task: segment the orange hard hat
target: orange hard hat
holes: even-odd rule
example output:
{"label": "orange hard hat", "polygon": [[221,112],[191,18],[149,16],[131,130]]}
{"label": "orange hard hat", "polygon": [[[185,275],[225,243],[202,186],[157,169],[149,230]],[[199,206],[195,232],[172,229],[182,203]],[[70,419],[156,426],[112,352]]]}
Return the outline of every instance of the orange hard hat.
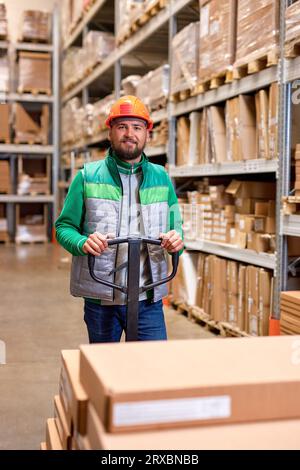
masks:
{"label": "orange hard hat", "polygon": [[148,110],[141,100],[134,96],[128,95],[122,97],[115,102],[112,106],[108,117],[105,122],[107,127],[111,127],[112,120],[117,118],[128,117],[142,119],[146,121],[148,130],[151,130],[153,126],[153,122],[150,117]]}

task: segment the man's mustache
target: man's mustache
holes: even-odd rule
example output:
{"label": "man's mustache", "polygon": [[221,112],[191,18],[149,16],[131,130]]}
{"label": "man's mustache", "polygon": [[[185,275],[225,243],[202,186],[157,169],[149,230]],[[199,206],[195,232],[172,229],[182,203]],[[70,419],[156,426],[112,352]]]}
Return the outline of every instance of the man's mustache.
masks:
{"label": "man's mustache", "polygon": [[125,143],[129,142],[134,144],[138,143],[136,141],[129,139],[123,139],[120,141]]}

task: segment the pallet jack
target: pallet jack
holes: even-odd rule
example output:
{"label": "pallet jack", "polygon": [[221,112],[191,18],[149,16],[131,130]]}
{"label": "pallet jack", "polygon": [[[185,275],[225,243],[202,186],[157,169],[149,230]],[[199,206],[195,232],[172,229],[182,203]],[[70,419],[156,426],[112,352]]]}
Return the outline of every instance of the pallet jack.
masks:
{"label": "pallet jack", "polygon": [[140,294],[172,280],[175,276],[177,271],[179,259],[179,253],[172,253],[172,273],[167,277],[158,281],[143,286],[139,286],[140,272],[140,256],[141,244],[161,245],[161,239],[158,239],[139,237],[130,236],[126,238],[117,238],[108,240],[108,245],[118,245],[124,243],[128,243],[128,265],[127,286],[121,286],[97,277],[94,272],[95,260],[95,256],[88,254],[88,265],[90,274],[93,280],[99,283],[125,293],[127,297],[127,319],[125,335],[127,341],[138,341],[138,321],[139,299]]}

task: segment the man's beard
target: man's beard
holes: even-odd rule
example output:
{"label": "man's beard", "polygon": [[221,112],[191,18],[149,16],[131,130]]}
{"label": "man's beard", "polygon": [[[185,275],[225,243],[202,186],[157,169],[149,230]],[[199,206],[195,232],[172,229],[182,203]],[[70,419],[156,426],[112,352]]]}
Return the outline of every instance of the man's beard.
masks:
{"label": "man's beard", "polygon": [[128,161],[137,159],[142,153],[144,149],[146,144],[144,144],[141,148],[137,146],[132,150],[123,150],[123,148],[115,146],[111,142],[111,146],[117,157],[122,160]]}

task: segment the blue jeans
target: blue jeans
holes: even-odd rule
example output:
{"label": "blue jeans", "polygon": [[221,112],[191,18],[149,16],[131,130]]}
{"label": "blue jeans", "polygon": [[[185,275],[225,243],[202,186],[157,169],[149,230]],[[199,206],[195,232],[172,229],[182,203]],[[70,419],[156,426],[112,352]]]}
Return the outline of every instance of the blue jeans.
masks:
{"label": "blue jeans", "polygon": [[[84,320],[87,326],[90,343],[119,342],[123,331],[126,327],[126,305],[102,306],[87,300],[84,301]],[[149,340],[166,340],[167,336],[162,305],[162,301],[151,303],[149,300],[139,301],[138,339],[142,341]]]}

